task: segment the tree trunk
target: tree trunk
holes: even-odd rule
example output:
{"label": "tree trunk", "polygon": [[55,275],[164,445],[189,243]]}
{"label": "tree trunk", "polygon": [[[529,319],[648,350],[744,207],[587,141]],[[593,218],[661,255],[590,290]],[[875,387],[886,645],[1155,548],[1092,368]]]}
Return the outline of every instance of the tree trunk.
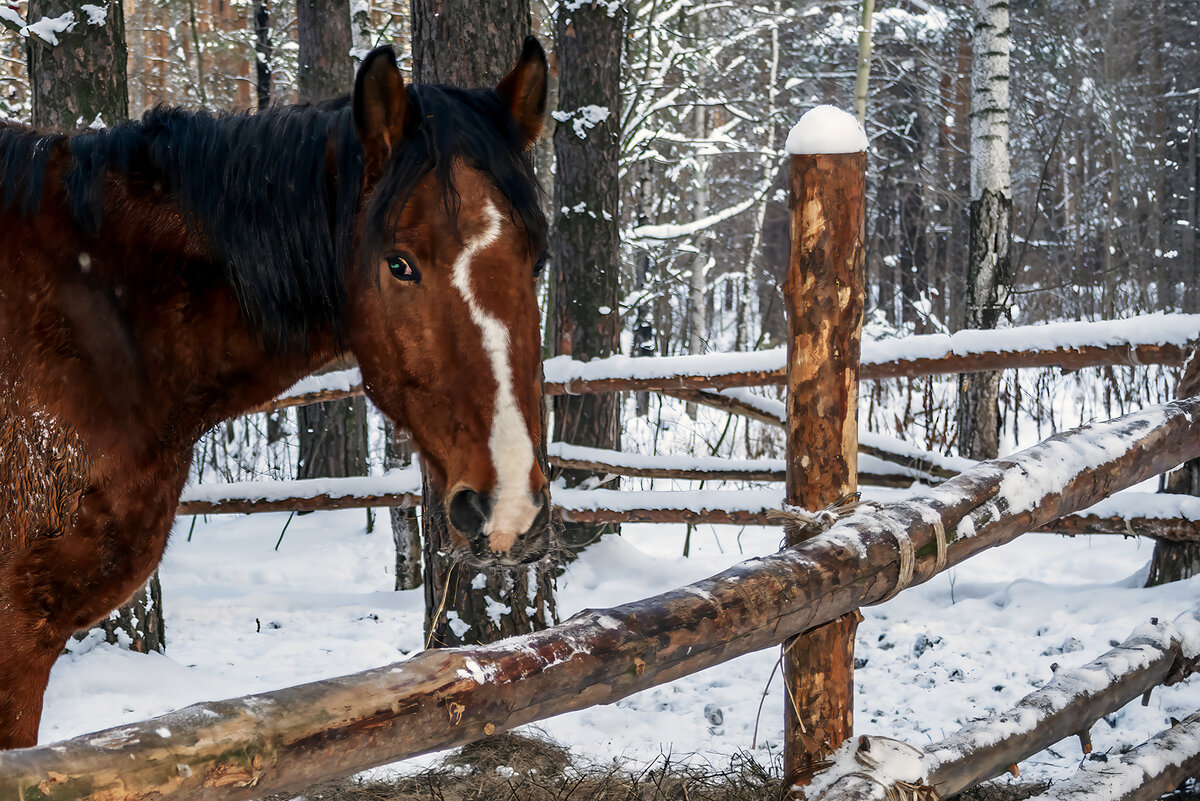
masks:
{"label": "tree trunk", "polygon": [[865,127],[866,121],[866,111],[872,47],[873,19],[875,0],[862,0],[861,13],[861,22],[858,34],[858,54],[856,70],[855,93],[854,107],[856,116],[860,124]]}
{"label": "tree trunk", "polygon": [[[316,103],[345,94],[351,89],[353,79],[351,51],[350,12],[348,0],[297,0],[298,56],[298,91],[300,102]],[[367,474],[368,460],[367,405],[363,399],[343,399],[301,407],[298,411],[298,478],[341,477]],[[367,509],[367,528],[372,529],[373,513]]]}
{"label": "tree trunk", "polygon": [[[1009,130],[1009,53],[1011,44],[1008,5],[994,0],[976,0],[976,21],[972,43],[970,245],[969,243],[965,328],[994,329],[1010,307],[1013,276],[1010,257],[1012,204],[1008,148]],[[1000,373],[991,373],[959,379],[959,448],[962,455],[978,459],[993,458],[998,454],[1000,426],[999,403]]]}
{"label": "tree trunk", "polygon": [[[395,590],[414,589],[422,584],[421,542],[418,511],[411,507],[393,507],[389,509],[395,552]],[[384,468],[388,470],[408,466],[412,463],[413,453],[411,441],[407,432],[395,428],[389,419],[385,425],[385,441]]]}
{"label": "tree trunk", "polygon": [[[1200,543],[1177,542],[1164,539],[1156,539],[1146,586],[1155,586],[1200,575]],[[1162,491],[1167,493],[1200,496],[1200,458],[1186,462],[1176,471],[1161,477]],[[1187,398],[1200,394],[1200,351],[1193,353],[1184,368],[1176,395],[1180,398]]]}
{"label": "tree trunk", "polygon": [[[422,508],[424,583],[426,602],[426,643],[429,648],[489,642],[497,638],[543,629],[557,622],[554,592],[557,567],[548,559],[534,565],[478,571],[450,561],[446,555],[449,551],[449,532],[442,489],[425,473]],[[495,86],[516,63],[525,37],[531,32],[530,0],[412,0],[413,80],[422,83],[440,83],[464,86]]]}
{"label": "tree trunk", "polygon": [[271,85],[271,61],[273,48],[270,37],[270,11],[269,0],[255,0],[254,7],[255,47],[256,77],[255,81],[256,97],[256,106],[260,111],[270,105]]}
{"label": "tree trunk", "polygon": [[57,33],[58,45],[52,47],[31,39],[28,52],[33,125],[71,129],[96,123],[108,125],[128,117],[128,106],[124,14],[122,0],[114,0],[106,5],[107,16],[93,23],[89,13],[76,0],[30,0],[27,19],[32,23],[43,18],[60,18],[70,13],[75,23],[71,30]]}
{"label": "tree trunk", "polygon": [[[71,30],[58,33],[59,45],[52,47],[31,39],[28,52],[34,125],[68,128],[117,122],[128,117],[127,60],[122,0],[111,0],[106,18],[94,22],[78,3],[52,3],[45,0],[30,0],[29,21],[73,14],[76,24]],[[142,589],[98,626],[111,644],[119,641],[118,631],[126,636],[132,649],[141,652],[165,650],[161,588],[157,571]]]}
{"label": "tree trunk", "polygon": [[465,87],[494,86],[505,76],[516,62],[525,37],[531,33],[531,9],[529,0],[412,0],[413,75],[416,82],[452,84]]}
{"label": "tree trunk", "polygon": [[[560,4],[556,20],[556,45],[559,70],[557,126],[554,135],[556,159],[555,216],[551,230],[554,297],[550,322],[555,352],[586,361],[619,353],[619,180],[620,70],[626,9],[611,3],[585,2],[581,4]],[[559,397],[554,400],[554,440],[573,444],[617,450],[620,446],[619,395]],[[615,526],[568,524],[561,534],[567,550],[576,552],[608,532],[620,530]],[[572,487],[598,480],[585,472],[562,470],[554,475]]]}
{"label": "tree trunk", "polygon": [[139,653],[164,652],[166,643],[161,584],[156,571],[150,580],[123,606],[113,612],[107,619],[96,624],[95,628],[104,631],[106,643],[121,644],[122,640],[128,638],[128,649]]}
{"label": "tree trunk", "polygon": [[298,63],[298,88],[300,102],[316,103],[346,94],[353,86],[353,63],[350,53],[352,44],[349,0],[297,0],[297,33],[299,42]]}

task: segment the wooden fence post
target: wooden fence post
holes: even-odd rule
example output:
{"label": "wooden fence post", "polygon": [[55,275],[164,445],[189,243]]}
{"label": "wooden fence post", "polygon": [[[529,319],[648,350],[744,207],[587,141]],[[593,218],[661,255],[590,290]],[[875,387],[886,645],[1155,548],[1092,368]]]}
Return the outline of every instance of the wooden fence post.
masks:
{"label": "wooden fence post", "polygon": [[[865,293],[863,263],[866,136],[852,115],[824,105],[806,113],[788,137],[787,148],[791,156],[790,199],[790,259],[784,294],[788,322],[786,491],[788,504],[813,511],[822,509],[856,490],[858,378]],[[785,719],[784,744],[785,797],[797,797],[797,789],[825,766],[828,755],[852,734],[854,638],[861,617],[857,610],[784,642]],[[788,545],[795,545],[797,535],[789,534]]]}

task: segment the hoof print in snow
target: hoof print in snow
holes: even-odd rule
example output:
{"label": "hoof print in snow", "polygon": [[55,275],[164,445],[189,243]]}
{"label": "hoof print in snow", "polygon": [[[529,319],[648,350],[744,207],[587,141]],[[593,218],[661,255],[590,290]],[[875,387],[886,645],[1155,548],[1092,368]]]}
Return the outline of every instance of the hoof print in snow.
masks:
{"label": "hoof print in snow", "polygon": [[942,642],[941,636],[930,638],[926,634],[922,633],[917,635],[913,648],[913,657],[918,660],[924,653]]}

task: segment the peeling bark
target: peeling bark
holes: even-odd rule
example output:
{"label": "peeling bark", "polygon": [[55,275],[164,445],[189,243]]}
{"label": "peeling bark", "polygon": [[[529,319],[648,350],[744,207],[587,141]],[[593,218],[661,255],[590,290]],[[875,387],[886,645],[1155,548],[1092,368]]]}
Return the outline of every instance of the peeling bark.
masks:
{"label": "peeling bark", "polygon": [[[858,382],[865,294],[864,261],[866,153],[791,156],[791,257],[784,292],[788,330],[788,359],[786,488],[788,504],[810,510],[823,509],[857,490]],[[783,672],[785,685],[784,768],[786,783],[793,788],[806,784],[853,729],[853,683],[854,639],[861,616],[856,609],[831,622],[802,634],[784,645]],[[796,534],[788,533],[788,545],[800,545]]]}

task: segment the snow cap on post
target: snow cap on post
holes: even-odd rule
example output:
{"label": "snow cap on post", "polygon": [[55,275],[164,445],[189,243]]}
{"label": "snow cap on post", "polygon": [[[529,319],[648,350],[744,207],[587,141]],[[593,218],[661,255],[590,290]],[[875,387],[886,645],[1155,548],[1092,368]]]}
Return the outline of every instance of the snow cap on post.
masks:
{"label": "snow cap on post", "polygon": [[794,155],[836,154],[860,152],[867,150],[868,142],[864,129],[853,115],[831,105],[820,105],[806,112],[789,133],[786,144],[787,153]]}

